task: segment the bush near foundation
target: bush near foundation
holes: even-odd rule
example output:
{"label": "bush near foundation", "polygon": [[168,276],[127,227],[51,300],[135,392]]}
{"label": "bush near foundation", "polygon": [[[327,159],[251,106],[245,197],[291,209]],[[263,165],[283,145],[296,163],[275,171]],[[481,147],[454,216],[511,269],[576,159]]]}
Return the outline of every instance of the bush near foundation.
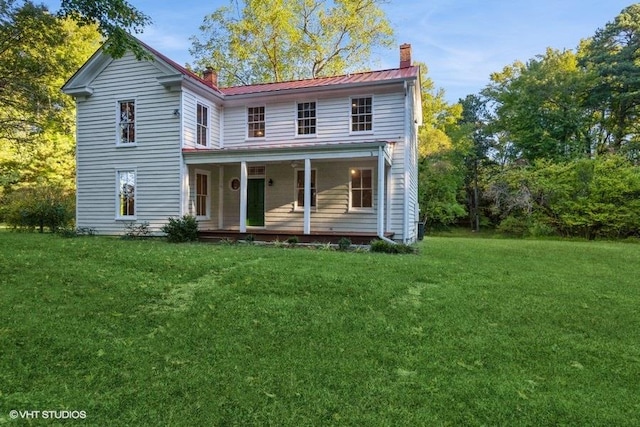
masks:
{"label": "bush near foundation", "polygon": [[167,241],[174,243],[178,243],[196,241],[198,237],[198,223],[195,217],[191,215],[185,215],[180,218],[169,218],[168,223],[161,228],[162,232],[166,233]]}

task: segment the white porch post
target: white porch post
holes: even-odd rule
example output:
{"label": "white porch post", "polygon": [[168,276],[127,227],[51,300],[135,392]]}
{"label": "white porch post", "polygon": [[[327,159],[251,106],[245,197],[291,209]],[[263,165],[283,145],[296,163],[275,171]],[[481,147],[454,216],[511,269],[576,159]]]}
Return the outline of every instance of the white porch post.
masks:
{"label": "white porch post", "polygon": [[240,212],[239,225],[241,234],[246,232],[247,199],[247,189],[248,185],[247,170],[247,165],[246,161],[242,161],[241,164],[240,192]]}
{"label": "white porch post", "polygon": [[378,166],[377,175],[378,179],[377,186],[377,233],[380,237],[384,236],[385,226],[385,194],[384,190],[385,182],[385,164],[384,151],[381,145],[378,150]]}
{"label": "white porch post", "polygon": [[309,158],[305,158],[304,169],[304,229],[304,234],[306,235],[310,234],[310,224],[311,202],[311,162]]}
{"label": "white porch post", "polygon": [[224,205],[223,207],[224,199],[224,166],[220,164],[219,168],[218,189],[218,226],[219,230],[224,228]]}

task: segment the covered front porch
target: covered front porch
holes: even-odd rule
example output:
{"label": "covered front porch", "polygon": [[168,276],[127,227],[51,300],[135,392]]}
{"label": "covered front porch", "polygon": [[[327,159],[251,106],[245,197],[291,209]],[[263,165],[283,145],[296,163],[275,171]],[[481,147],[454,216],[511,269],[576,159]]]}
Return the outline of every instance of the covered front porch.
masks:
{"label": "covered front porch", "polygon": [[185,168],[183,184],[183,212],[195,215],[198,219],[203,239],[225,238],[238,241],[251,234],[256,240],[284,240],[295,235],[300,242],[333,242],[343,237],[367,244],[374,238],[393,238],[390,223],[389,185],[393,144],[385,142],[360,143],[295,145],[287,147],[277,147],[183,150]]}

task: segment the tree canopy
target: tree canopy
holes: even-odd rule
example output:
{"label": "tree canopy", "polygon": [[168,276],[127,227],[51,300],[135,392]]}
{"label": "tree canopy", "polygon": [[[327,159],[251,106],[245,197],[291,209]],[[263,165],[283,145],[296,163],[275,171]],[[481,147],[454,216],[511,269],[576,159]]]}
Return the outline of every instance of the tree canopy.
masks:
{"label": "tree canopy", "polygon": [[26,185],[40,181],[55,182],[66,187],[73,187],[74,159],[74,122],[75,110],[73,100],[60,92],[60,88],[69,76],[73,74],[99,46],[100,36],[93,26],[78,27],[74,21],[53,16],[44,6],[36,6],[28,1],[18,7],[2,7],[0,25],[0,189],[10,190],[17,185]]}
{"label": "tree canopy", "polygon": [[550,49],[526,61],[517,61],[492,74],[489,83],[481,93],[460,100],[462,111],[457,123],[433,128],[427,125],[422,132],[429,139],[421,166],[422,206],[433,225],[445,225],[456,220],[457,207],[464,207],[474,228],[478,230],[478,224],[490,225],[505,233],[520,235],[569,235],[590,238],[640,236],[640,216],[637,209],[640,196],[640,4],[632,4],[573,50]]}
{"label": "tree canopy", "polygon": [[190,52],[196,59],[196,66],[201,69],[212,68],[218,71],[220,83],[225,86],[282,81],[331,75],[368,68],[374,48],[389,48],[394,42],[392,29],[381,7],[385,0],[236,0],[231,5],[218,9],[206,17],[200,29],[202,35],[192,37],[193,46]]}
{"label": "tree canopy", "polygon": [[62,0],[59,15],[64,18],[70,18],[80,25],[94,25],[105,41],[103,48],[113,57],[121,57],[127,50],[131,50],[138,59],[144,58],[148,55],[135,40],[129,37],[128,33],[141,33],[144,27],[152,23],[151,18],[125,0]]}

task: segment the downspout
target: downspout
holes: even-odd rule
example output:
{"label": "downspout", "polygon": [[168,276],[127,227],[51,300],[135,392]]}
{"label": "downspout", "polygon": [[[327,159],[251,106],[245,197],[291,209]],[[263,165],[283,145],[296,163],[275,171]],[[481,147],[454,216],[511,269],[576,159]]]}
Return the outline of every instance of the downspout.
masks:
{"label": "downspout", "polygon": [[410,174],[408,167],[410,160],[410,155],[408,143],[410,139],[409,130],[411,125],[409,119],[410,103],[408,94],[409,86],[406,79],[404,83],[405,95],[405,111],[404,136],[403,140],[404,170],[404,180],[403,185],[404,189],[403,212],[403,242],[408,242],[409,226],[409,198]]}
{"label": "downspout", "polygon": [[377,207],[378,211],[377,228],[377,237],[381,240],[394,245],[398,243],[384,236],[385,224],[385,219],[384,215],[385,211],[385,193],[384,189],[385,185],[385,160],[383,147],[379,145],[378,150],[378,190],[377,188],[378,196]]}
{"label": "downspout", "polygon": [[186,165],[182,149],[184,145],[183,135],[184,131],[183,127],[184,125],[183,100],[184,93],[181,89],[180,93],[180,97],[178,109],[179,115],[178,119],[179,123],[178,135],[179,141],[179,145],[180,177],[180,217],[188,213],[189,193],[188,180],[189,172],[189,167]]}

